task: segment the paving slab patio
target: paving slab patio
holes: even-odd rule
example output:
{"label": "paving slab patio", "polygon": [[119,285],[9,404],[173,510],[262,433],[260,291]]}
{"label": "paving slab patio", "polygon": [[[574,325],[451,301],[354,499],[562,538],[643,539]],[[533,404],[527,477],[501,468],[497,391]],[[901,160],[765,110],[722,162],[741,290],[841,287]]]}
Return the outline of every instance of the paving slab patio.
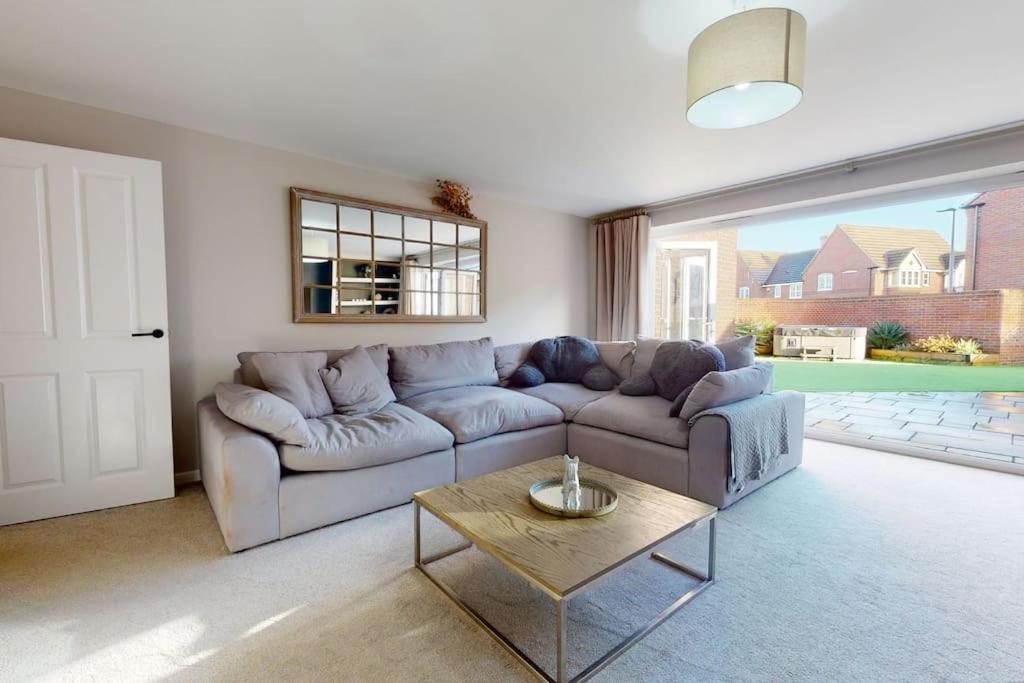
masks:
{"label": "paving slab patio", "polygon": [[846,435],[876,442],[879,447],[895,443],[1024,466],[1024,392],[815,392],[807,394],[806,427],[810,430],[809,435],[841,432]]}

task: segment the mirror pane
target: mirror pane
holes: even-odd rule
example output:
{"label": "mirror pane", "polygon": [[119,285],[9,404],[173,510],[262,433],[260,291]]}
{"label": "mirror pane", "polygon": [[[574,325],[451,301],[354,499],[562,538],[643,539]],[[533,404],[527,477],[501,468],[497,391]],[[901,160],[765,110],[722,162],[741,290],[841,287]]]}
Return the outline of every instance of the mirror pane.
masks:
{"label": "mirror pane", "polygon": [[480,294],[480,274],[476,272],[458,271],[458,291],[461,293],[476,294]]}
{"label": "mirror pane", "polygon": [[430,263],[430,245],[419,243],[406,241],[404,245],[405,249],[405,262],[409,264],[424,266],[429,267]]}
{"label": "mirror pane", "polygon": [[380,263],[375,263],[374,267],[375,279],[375,286],[379,289],[387,289],[396,290],[400,288],[401,282],[402,267],[398,264]]}
{"label": "mirror pane", "polygon": [[395,239],[375,238],[374,243],[375,248],[374,255],[375,262],[385,262],[400,263],[403,255],[402,241]]}
{"label": "mirror pane", "polygon": [[474,249],[459,246],[458,251],[458,267],[460,270],[473,271],[480,271],[480,250]]}
{"label": "mirror pane", "polygon": [[337,313],[337,305],[338,299],[337,290],[332,288],[324,288],[304,287],[303,292],[303,312],[309,314],[333,314]]}
{"label": "mirror pane", "polygon": [[302,232],[302,257],[337,258],[337,237],[336,233],[316,230],[304,230]]}
{"label": "mirror pane", "polygon": [[457,272],[449,270],[435,270],[432,271],[431,286],[431,291],[442,293],[456,293],[457,289]]}
{"label": "mirror pane", "polygon": [[384,236],[402,238],[402,218],[400,215],[376,211],[374,214],[374,234],[377,236]]}
{"label": "mirror pane", "polygon": [[304,227],[309,227],[336,230],[337,214],[336,206],[332,204],[304,199],[301,202],[301,222]]}
{"label": "mirror pane", "polygon": [[404,291],[401,293],[402,299],[402,307],[401,312],[406,315],[432,315],[432,300],[435,295],[425,291]]}
{"label": "mirror pane", "polygon": [[455,293],[442,293],[438,295],[437,303],[438,309],[435,314],[439,315],[450,316],[458,315],[457,310],[457,299]]}
{"label": "mirror pane", "polygon": [[456,268],[456,248],[452,246],[438,245],[432,245],[433,257],[433,265],[436,269],[438,267],[445,268]]}
{"label": "mirror pane", "polygon": [[433,226],[433,233],[432,242],[441,244],[454,245],[456,242],[456,228],[455,224],[444,222],[434,221]]}
{"label": "mirror pane", "polygon": [[369,261],[371,257],[371,238],[369,237],[340,234],[341,258],[345,259],[364,260]]}
{"label": "mirror pane", "polygon": [[477,246],[478,248],[480,241],[480,229],[476,227],[463,225],[458,225],[458,244],[462,245]]}
{"label": "mirror pane", "polygon": [[466,316],[476,316],[480,315],[480,296],[474,295],[463,294],[459,296],[459,315]]}
{"label": "mirror pane", "polygon": [[302,264],[303,280],[303,285],[320,285],[331,286],[336,284],[338,262],[333,260],[304,259]]}
{"label": "mirror pane", "polygon": [[425,219],[407,216],[405,219],[405,240],[416,240],[426,242],[430,242],[430,222]]}
{"label": "mirror pane", "polygon": [[341,230],[345,231],[370,234],[370,211],[365,209],[340,206]]}

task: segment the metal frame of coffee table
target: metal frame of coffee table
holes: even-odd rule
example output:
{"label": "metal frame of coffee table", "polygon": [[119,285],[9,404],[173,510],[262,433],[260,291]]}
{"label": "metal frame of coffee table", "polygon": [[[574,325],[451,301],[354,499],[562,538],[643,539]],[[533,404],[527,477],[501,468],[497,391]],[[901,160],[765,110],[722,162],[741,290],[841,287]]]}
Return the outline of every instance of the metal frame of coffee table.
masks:
{"label": "metal frame of coffee table", "polygon": [[[658,545],[706,520],[708,521],[708,556],[706,573],[658,552],[651,552],[651,558],[669,567],[701,581],[657,615],[571,679],[567,676],[567,612],[570,599],[628,564],[628,561],[610,567],[564,595],[558,595],[514,567],[502,562],[505,567],[521,575],[532,585],[550,597],[555,602],[557,671],[555,678],[550,675],[475,609],[460,598],[453,589],[441,581],[427,570],[427,565],[472,547],[473,543],[468,541],[454,547],[424,557],[421,553],[421,504],[414,500],[414,565],[448,597],[511,654],[540,679],[554,683],[574,683],[588,680],[624,653],[715,582],[716,513],[680,528],[660,541]],[[636,559],[642,552],[629,559]]]}

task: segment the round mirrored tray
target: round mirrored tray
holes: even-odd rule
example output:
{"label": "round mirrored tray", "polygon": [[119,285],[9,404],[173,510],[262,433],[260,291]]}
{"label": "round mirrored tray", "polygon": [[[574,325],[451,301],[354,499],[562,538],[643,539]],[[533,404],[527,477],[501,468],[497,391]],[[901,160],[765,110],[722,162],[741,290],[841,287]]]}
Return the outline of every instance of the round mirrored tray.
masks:
{"label": "round mirrored tray", "polygon": [[529,494],[532,505],[549,514],[567,517],[596,517],[610,513],[617,507],[618,495],[612,488],[600,482],[591,479],[581,478],[579,508],[565,506],[562,489],[562,477],[538,481],[530,487]]}

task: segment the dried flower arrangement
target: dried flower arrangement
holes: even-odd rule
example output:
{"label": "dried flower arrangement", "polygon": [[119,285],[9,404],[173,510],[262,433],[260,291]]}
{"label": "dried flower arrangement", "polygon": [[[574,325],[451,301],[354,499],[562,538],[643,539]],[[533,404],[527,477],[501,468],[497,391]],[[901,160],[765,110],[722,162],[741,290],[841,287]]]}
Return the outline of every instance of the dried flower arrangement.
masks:
{"label": "dried flower arrangement", "polygon": [[470,208],[470,202],[473,197],[467,188],[460,184],[451,181],[438,179],[437,183],[439,194],[432,198],[433,203],[447,212],[466,218],[476,219]]}

